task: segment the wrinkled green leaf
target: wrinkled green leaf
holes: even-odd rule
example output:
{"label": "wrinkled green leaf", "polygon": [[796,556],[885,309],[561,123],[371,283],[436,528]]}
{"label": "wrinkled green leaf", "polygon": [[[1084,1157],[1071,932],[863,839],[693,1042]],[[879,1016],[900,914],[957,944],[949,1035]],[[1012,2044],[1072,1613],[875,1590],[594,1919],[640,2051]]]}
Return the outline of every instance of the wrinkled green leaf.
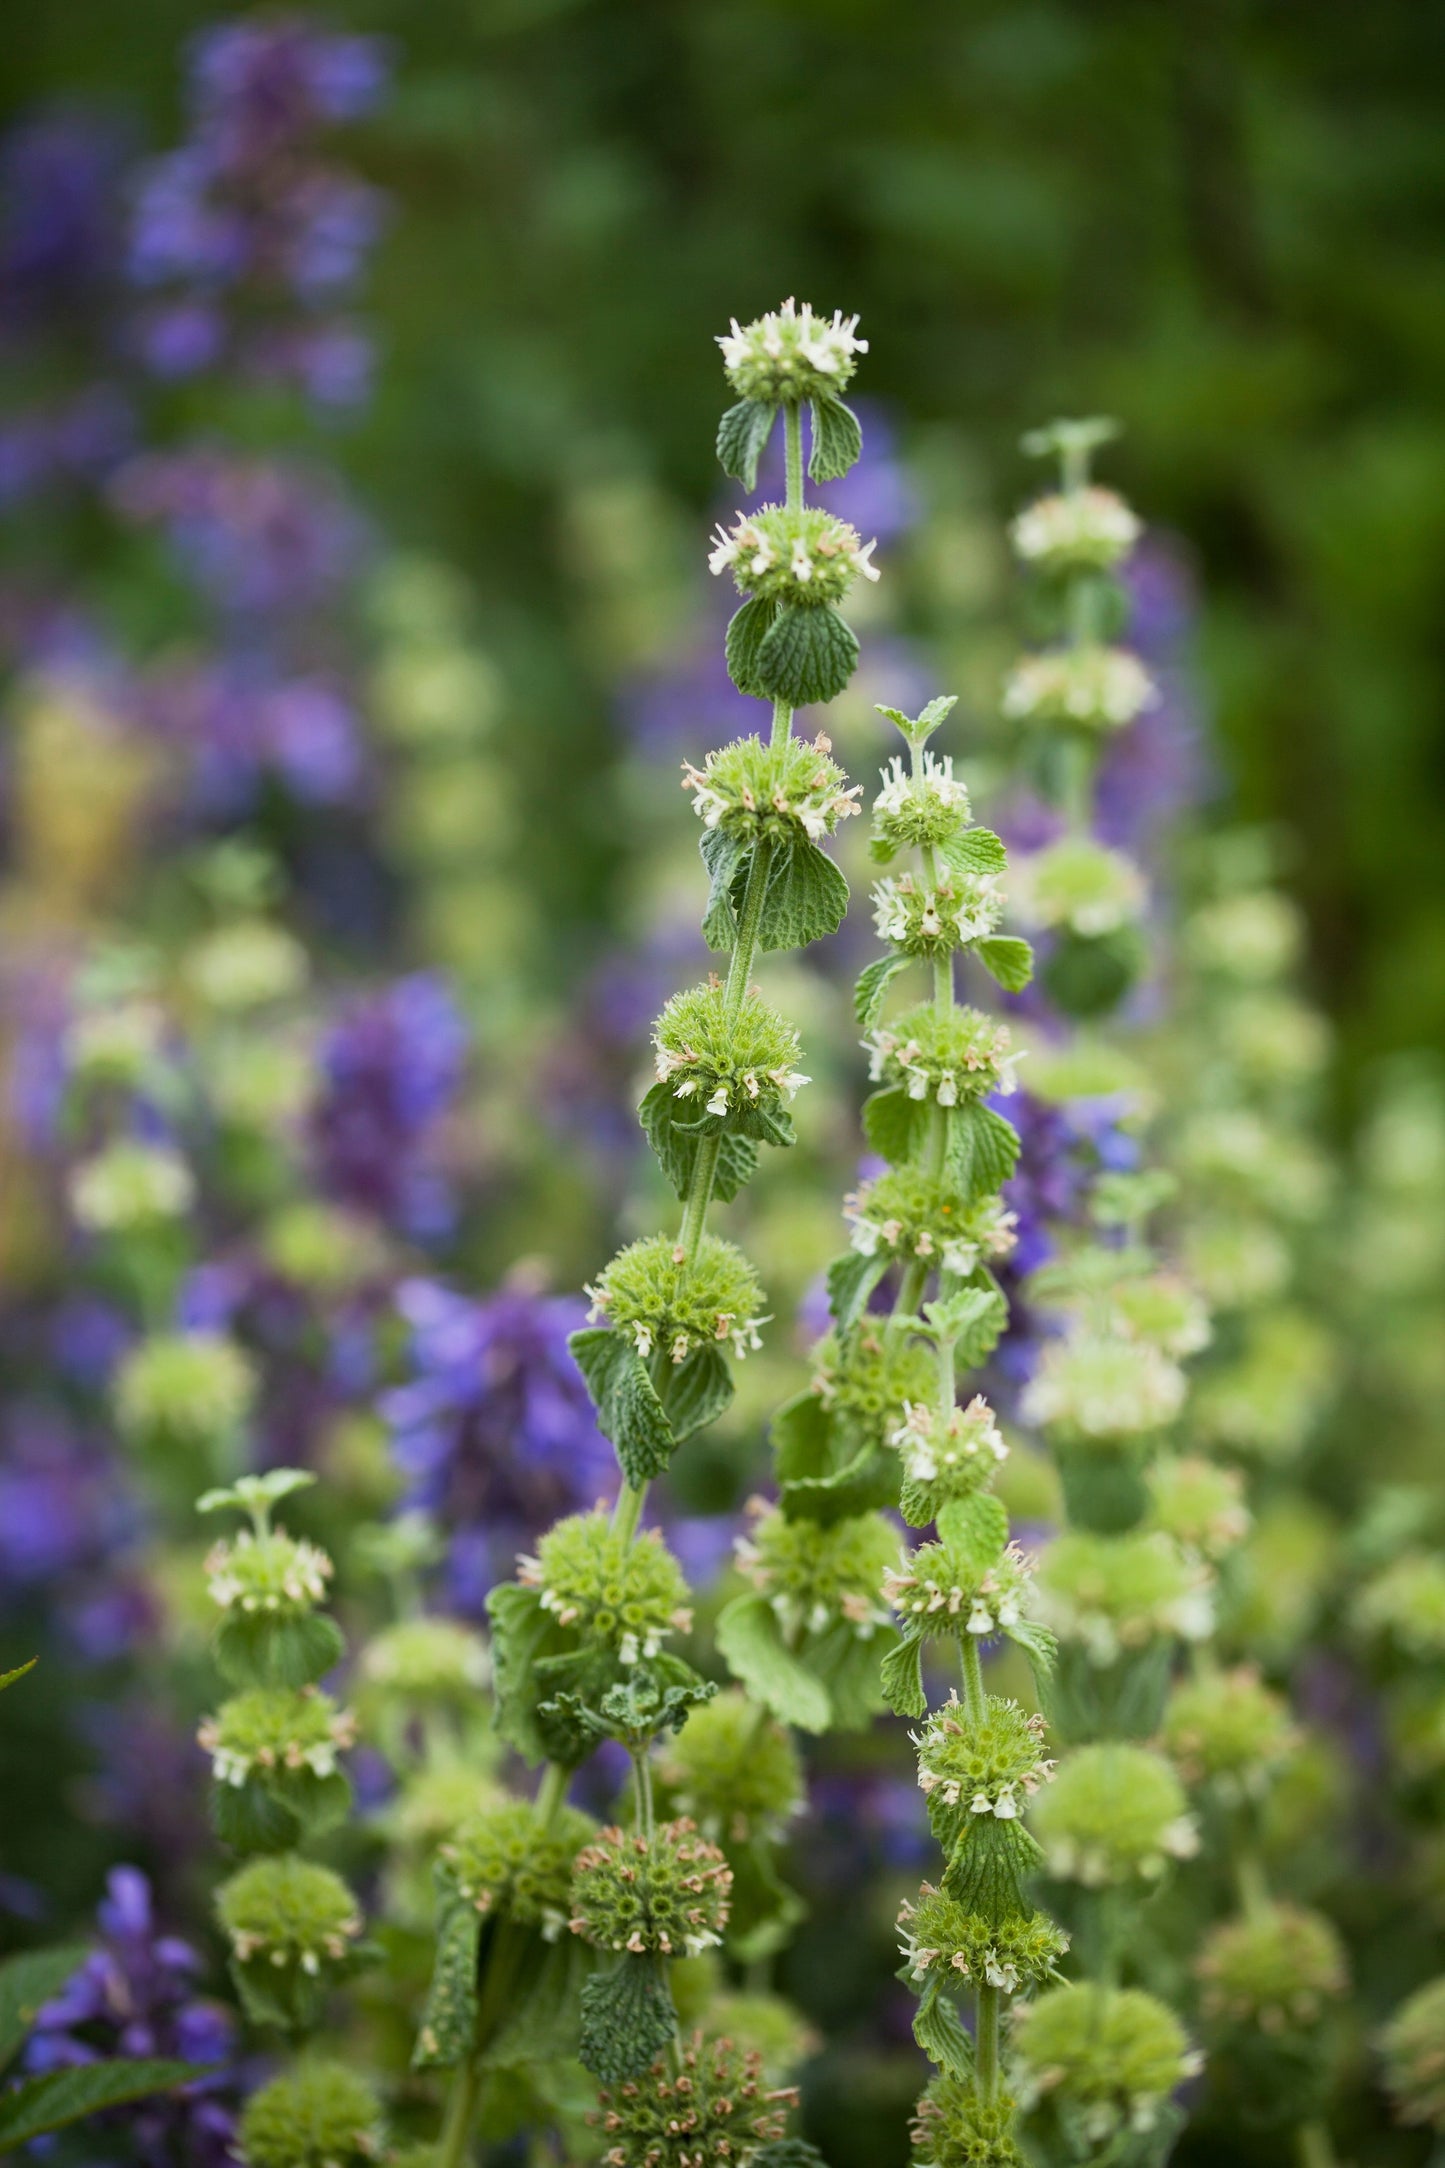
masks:
{"label": "wrinkled green leaf", "polygon": [[549,1943],[539,1935],[531,1935],[522,1971],[496,2030],[481,2052],[480,2064],[489,2071],[512,2069],[528,2064],[552,2062],[578,2055],[584,1992],[599,1963],[599,1954],[572,1934],[566,1934]]}
{"label": "wrinkled green leaf", "polygon": [[765,1595],[747,1594],[734,1598],[721,1612],[716,1626],[717,1645],[733,1676],[782,1721],[814,1734],[827,1730],[831,1713],[829,1697],[822,1683],[786,1648],[777,1619]]}
{"label": "wrinkled green leaf", "polygon": [[606,2084],[622,2083],[644,2072],[674,2037],[677,2019],[667,1980],[653,1957],[624,1955],[611,1971],[595,1973],[582,1988],[579,2058],[594,2077]]}
{"label": "wrinkled green leaf", "polygon": [[955,1290],[950,1296],[924,1304],[924,1321],[938,1344],[952,1340],[957,1366],[964,1371],[979,1367],[997,1344],[1007,1324],[1007,1303],[999,1289],[969,1286]]}
{"label": "wrinkled green leaf", "polygon": [[949,1125],[947,1170],[950,1180],[967,1198],[974,1199],[993,1194],[1012,1176],[1017,1164],[1020,1146],[1018,1135],[1009,1122],[993,1110],[975,1101],[954,1108]]}
{"label": "wrinkled green leaf", "polygon": [[717,457],[724,473],[739,481],[749,493],[756,489],[758,464],[775,420],[777,408],[769,402],[745,398],[726,411],[720,419],[716,442]]}
{"label": "wrinkled green leaf", "polygon": [[472,1903],[464,1901],[448,1904],[438,1924],[432,1976],[412,2058],[412,2068],[456,2067],[473,2053],[477,2012],[478,1965],[481,1919]]}
{"label": "wrinkled green leaf", "polygon": [[1007,991],[1018,993],[1029,983],[1033,975],[1033,950],[1027,941],[1017,937],[991,936],[976,942],[975,951],[985,968],[997,983]]}
{"label": "wrinkled green leaf", "polygon": [[231,1685],[298,1688],[318,1681],[341,1660],[345,1645],[339,1626],[325,1613],[313,1613],[298,1619],[280,1619],[261,1613],[228,1613],[217,1629],[213,1644],[214,1660]]}
{"label": "wrinkled green leaf", "polygon": [[846,914],[849,893],[847,881],[839,868],[807,837],[799,833],[774,850],[769,868],[759,928],[759,945],[765,951],[802,948],[835,932]]}
{"label": "wrinkled green leaf", "polygon": [[[685,1102],[678,1100],[669,1082],[657,1082],[649,1089],[640,1106],[639,1119],[663,1172],[680,1198],[688,1195],[698,1147],[708,1130],[703,1124],[685,1120]],[[755,1143],[745,1135],[725,1134],[721,1138],[712,1194],[721,1202],[732,1201],[756,1171],[758,1157]]]}
{"label": "wrinkled green leaf", "polygon": [[869,1146],[895,1166],[904,1164],[920,1153],[926,1136],[929,1113],[927,1102],[910,1098],[902,1086],[894,1086],[875,1092],[865,1101],[862,1113],[864,1132]]}
{"label": "wrinkled green leaf", "polygon": [[86,1945],[67,1945],[21,1953],[0,1963],[0,2069],[12,2059],[33,2025],[40,2007],[56,1995],[82,1964],[89,1953]]}
{"label": "wrinkled green leaf", "polygon": [[949,1501],[937,1514],[939,1536],[983,1570],[1000,1555],[1009,1540],[1009,1524],[1007,1511],[1002,1501],[991,1493],[977,1493],[967,1498]]}
{"label": "wrinkled green leaf", "polygon": [[832,1261],[827,1271],[826,1280],[830,1312],[841,1332],[849,1330],[866,1308],[868,1300],[888,1269],[889,1259],[885,1250],[868,1257],[854,1250]]}
{"label": "wrinkled green leaf", "polygon": [[[494,1723],[498,1733],[531,1763],[548,1759],[550,1741],[537,1720],[537,1701],[543,1697],[536,1671],[536,1663],[552,1629],[551,1615],[542,1609],[539,1593],[513,1582],[500,1584],[491,1590],[485,1602],[490,1617],[494,1696]],[[590,1743],[583,1740],[575,1759],[584,1759]]]}
{"label": "wrinkled green leaf", "polygon": [[731,950],[735,942],[737,930],[734,896],[751,853],[751,843],[748,836],[720,826],[712,829],[704,828],[700,840],[700,849],[710,880],[710,891],[702,929],[709,948],[719,951]]}
{"label": "wrinkled green leaf", "polygon": [[941,864],[953,873],[986,875],[1003,872],[1007,864],[1007,852],[1002,840],[990,829],[983,827],[964,828],[937,847],[937,855]]}
{"label": "wrinkled green leaf", "polygon": [[679,1444],[716,1419],[729,1406],[735,1392],[730,1366],[720,1347],[711,1344],[694,1350],[680,1365],[671,1366],[664,1388],[663,1408],[675,1442]]}
{"label": "wrinkled green leaf", "polygon": [[1037,1678],[1041,1675],[1046,1676],[1053,1671],[1057,1657],[1058,1644],[1056,1637],[1050,1629],[1038,1621],[1022,1619],[1005,1630],[1009,1639],[1024,1650]]}
{"label": "wrinkled green leaf", "polygon": [[879,1020],[889,984],[896,975],[907,968],[910,959],[900,954],[887,954],[866,966],[857,981],[854,994],[854,1010],[856,1019],[861,1029],[871,1031]]}
{"label": "wrinkled green leaf", "polygon": [[916,2042],[935,2065],[960,2077],[970,2076],[973,2064],[972,2043],[963,2025],[955,2001],[947,1991],[944,1975],[933,1971],[927,1978],[913,2019],[912,2028]]}
{"label": "wrinkled green leaf", "polygon": [[828,604],[783,605],[758,644],[753,667],[757,682],[766,693],[795,707],[830,701],[845,688],[856,666],[859,652],[857,638],[836,610]]}
{"label": "wrinkled green leaf", "polygon": [[778,606],[771,600],[756,597],[744,603],[731,619],[726,633],[725,650],[726,665],[733,683],[740,692],[751,697],[772,698],[769,685],[765,680],[762,649],[773,628]]}
{"label": "wrinkled green leaf", "polygon": [[829,397],[820,397],[811,400],[812,436],[808,473],[816,483],[839,479],[846,475],[862,454],[862,428],[856,415],[843,401]]}
{"label": "wrinkled green leaf", "polygon": [[0,2096],[0,2150],[8,2151],[37,2137],[62,2128],[98,2112],[195,2081],[215,2066],[160,2059],[113,2059],[69,2067],[30,2078]]}
{"label": "wrinkled green leaf", "polygon": [[896,1714],[916,1718],[925,1715],[927,1706],[922,1679],[922,1643],[917,1637],[903,1639],[883,1660],[880,1677],[881,1690],[888,1705]]}
{"label": "wrinkled green leaf", "polygon": [[595,1408],[599,1428],[613,1443],[626,1480],[636,1489],[665,1471],[677,1442],[642,1357],[625,1337],[608,1328],[584,1328],[569,1336],[569,1348],[582,1373]]}
{"label": "wrinkled green leaf", "polygon": [[968,1910],[977,1913],[994,1926],[1031,1910],[1026,1894],[1027,1878],[1035,1872],[1043,1859],[1041,1847],[1021,1823],[985,1815],[963,1815],[956,1809],[952,1810],[959,1829],[943,1878],[946,1889]]}

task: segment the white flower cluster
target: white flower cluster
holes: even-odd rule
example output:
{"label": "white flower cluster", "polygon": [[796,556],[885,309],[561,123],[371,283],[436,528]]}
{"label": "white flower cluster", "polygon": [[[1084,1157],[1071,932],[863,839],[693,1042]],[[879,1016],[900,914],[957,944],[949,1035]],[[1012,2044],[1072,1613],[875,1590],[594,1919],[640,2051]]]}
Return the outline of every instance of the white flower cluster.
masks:
{"label": "white flower cluster", "polygon": [[218,1718],[207,1718],[197,1733],[198,1744],[211,1758],[213,1776],[217,1782],[241,1788],[256,1768],[267,1772],[308,1770],[320,1779],[331,1776],[337,1768],[339,1755],[355,1745],[356,1721],[352,1711],[340,1710],[331,1718],[328,1736],[305,1741],[293,1739],[280,1748],[265,1743],[249,1748],[237,1742],[225,1744]]}
{"label": "white flower cluster", "polygon": [[941,1613],[949,1620],[956,1620],[967,1602],[969,1609],[964,1629],[971,1635],[984,1637],[1020,1624],[1023,1614],[1022,1606],[1032,1584],[1029,1563],[1019,1546],[1011,1541],[996,1561],[969,1585],[939,1578],[934,1566],[948,1555],[942,1545],[925,1546],[905,1567],[886,1575],[883,1593],[898,1614],[932,1618]]}
{"label": "white flower cluster", "polygon": [[[233,1542],[223,1541],[213,1548],[204,1562],[209,1595],[225,1611],[235,1607],[246,1613],[290,1611],[323,1601],[333,1566],[327,1553],[311,1543],[274,1533],[260,1540],[244,1529]],[[273,1562],[279,1568],[273,1576],[264,1569]]]}
{"label": "white flower cluster", "polygon": [[1064,927],[1083,938],[1099,938],[1140,920],[1147,904],[1147,883],[1136,865],[1124,854],[1082,837],[1067,837],[1011,865],[1011,895],[1020,923],[1032,928]]}
{"label": "white flower cluster", "polygon": [[910,871],[878,881],[873,892],[876,928],[882,938],[902,944],[962,946],[990,935],[999,924],[1006,903],[1000,875],[943,873],[932,890],[920,885]]}
{"label": "white flower cluster", "polygon": [[805,303],[799,308],[791,296],[779,310],[769,312],[745,327],[732,318],[729,332],[717,338],[727,374],[745,397],[809,397],[815,379],[822,379],[824,387],[839,388],[852,376],[858,355],[868,352],[868,342],[857,337],[858,317],[835,312],[830,322]]}
{"label": "white flower cluster", "polygon": [[1006,1026],[998,1025],[988,1040],[982,1039],[962,1052],[958,1061],[946,1065],[929,1059],[928,1052],[915,1036],[903,1037],[887,1026],[874,1032],[863,1042],[869,1057],[869,1080],[880,1082],[889,1063],[897,1064],[910,1099],[922,1101],[933,1091],[940,1106],[956,1106],[961,1094],[971,1096],[975,1077],[996,1067],[998,1081],[990,1087],[1006,1097],[1017,1090],[1016,1064],[1023,1054],[1010,1052],[1011,1036]]}
{"label": "white flower cluster", "polygon": [[773,789],[764,802],[744,784],[735,795],[716,787],[713,780],[714,756],[710,756],[703,770],[685,762],[681,788],[693,793],[694,810],[709,829],[716,829],[725,816],[739,808],[750,814],[774,813],[797,821],[811,841],[821,841],[842,820],[861,812],[862,784],[843,788],[838,771],[829,758],[832,743],[821,732],[813,743],[819,757],[816,769],[800,790]]}
{"label": "white flower cluster", "polygon": [[1040,498],[1017,516],[1009,532],[1019,557],[1048,569],[1107,568],[1119,562],[1132,550],[1142,531],[1141,523],[1123,499],[1114,492],[1094,485]]}
{"label": "white flower cluster", "polygon": [[856,575],[875,582],[882,576],[872,560],[877,538],[865,544],[854,527],[828,514],[808,521],[808,531],[797,530],[786,536],[768,529],[796,525],[793,521],[769,521],[766,514],[754,517],[739,512],[732,531],[718,525],[708,567],[716,577],[735,565],[747,584],[767,581],[766,592],[777,593],[793,590],[803,594],[816,587],[836,599]]}
{"label": "white flower cluster", "polygon": [[[1016,1244],[1017,1215],[1005,1208],[1000,1198],[992,1198],[972,1212],[970,1232],[937,1240],[928,1228],[921,1229],[909,1247],[913,1256],[937,1259],[944,1270],[966,1277],[982,1259],[1007,1256]],[[868,1193],[846,1196],[843,1214],[850,1223],[850,1246],[861,1255],[874,1256],[881,1245],[896,1250],[905,1231],[903,1222],[895,1217],[877,1219],[868,1213]]]}
{"label": "white flower cluster", "polygon": [[1026,1423],[1039,1426],[1062,1424],[1090,1438],[1118,1438],[1163,1428],[1181,1411],[1187,1389],[1184,1373],[1161,1349],[1143,1340],[1076,1330],[1044,1346],[1039,1364],[1021,1399],[1021,1412]]}
{"label": "white flower cluster", "polygon": [[943,813],[967,820],[971,809],[969,794],[965,785],[954,778],[952,757],[924,750],[918,775],[913,775],[902,756],[895,755],[881,771],[882,787],[874,800],[875,814],[885,819],[910,812],[922,802],[938,809]]}
{"label": "white flower cluster", "polygon": [[1025,656],[1014,666],[1005,684],[1002,700],[1003,715],[1019,721],[1071,723],[1099,731],[1121,728],[1158,703],[1158,687],[1138,657],[1126,649],[1091,645],[1073,650]]}
{"label": "white flower cluster", "polygon": [[965,1408],[953,1407],[940,1427],[938,1412],[926,1404],[903,1402],[904,1423],[890,1434],[889,1442],[900,1452],[907,1477],[920,1483],[935,1479],[940,1472],[987,1455],[1002,1463],[1009,1451],[989,1404],[982,1395],[975,1395]]}
{"label": "white flower cluster", "polygon": [[95,1233],[124,1233],[141,1226],[179,1218],[187,1212],[195,1196],[195,1182],[186,1161],[167,1147],[122,1139],[77,1167],[70,1178],[70,1201],[77,1223]]}
{"label": "white flower cluster", "polygon": [[[1093,1844],[1073,1834],[1061,1831],[1045,1835],[1044,1846],[1049,1873],[1059,1879],[1076,1882],[1087,1888],[1102,1888],[1120,1879],[1119,1859],[1105,1843]],[[1193,1859],[1200,1850],[1200,1834],[1193,1816],[1185,1814],[1165,1825],[1158,1833],[1157,1848],[1131,1861],[1134,1870],[1144,1881],[1157,1881],[1165,1872],[1171,1860]]]}
{"label": "white flower cluster", "polygon": [[[748,1068],[732,1081],[718,1080],[705,1103],[706,1112],[715,1116],[726,1115],[733,1098],[757,1104],[764,1083],[772,1084],[790,1102],[800,1088],[812,1081],[809,1076],[795,1069],[780,1067],[761,1072]],[[655,1056],[655,1071],[659,1081],[666,1082],[699,1058],[686,1047],[672,1050],[659,1047]],[[674,1097],[687,1098],[702,1088],[699,1077],[685,1076],[675,1087]]]}

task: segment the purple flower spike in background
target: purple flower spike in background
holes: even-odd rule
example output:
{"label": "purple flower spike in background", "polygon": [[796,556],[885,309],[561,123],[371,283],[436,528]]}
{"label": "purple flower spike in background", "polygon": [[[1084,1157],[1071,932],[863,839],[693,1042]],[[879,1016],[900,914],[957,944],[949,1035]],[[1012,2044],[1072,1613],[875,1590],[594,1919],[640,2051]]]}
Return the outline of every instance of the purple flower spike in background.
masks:
{"label": "purple flower spike in background", "polygon": [[[42,2007],[23,2057],[27,2071],[39,2073],[113,2057],[164,2057],[210,2065],[230,2064],[237,2046],[236,2021],[230,2011],[196,1992],[202,1961],[189,1944],[158,1931],[149,1881],[137,1868],[124,1866],[112,1870],[97,1915],[100,1942],[56,1998]],[[236,2077],[224,2067],[178,2091],[112,2111],[93,2126],[98,2138],[106,2128],[127,2133],[127,2157],[143,2159],[148,2168],[232,2168]],[[88,2156],[103,2168],[104,2150]]]}
{"label": "purple flower spike in background", "polygon": [[589,1399],[566,1341],[585,1319],[579,1298],[549,1296],[515,1285],[477,1302],[432,1282],[413,1279],[399,1290],[398,1306],[410,1329],[410,1380],[385,1396],[381,1407],[391,1429],[394,1456],[408,1484],[403,1505],[434,1514],[452,1539],[447,1568],[448,1594],[460,1609],[479,1615],[488,1589],[512,1570],[516,1555],[562,1514],[583,1510],[615,1492],[618,1479],[614,1451],[597,1429]]}
{"label": "purple flower spike in background", "polygon": [[444,1181],[433,1160],[434,1129],[453,1101],[462,1081],[468,1045],[467,1029],[448,987],[438,975],[416,974],[353,1003],[333,1026],[322,1047],[322,1067],[328,1085],[313,1115],[311,1140],[319,1184],[328,1195],[416,1239],[439,1235],[450,1225],[453,1207]]}

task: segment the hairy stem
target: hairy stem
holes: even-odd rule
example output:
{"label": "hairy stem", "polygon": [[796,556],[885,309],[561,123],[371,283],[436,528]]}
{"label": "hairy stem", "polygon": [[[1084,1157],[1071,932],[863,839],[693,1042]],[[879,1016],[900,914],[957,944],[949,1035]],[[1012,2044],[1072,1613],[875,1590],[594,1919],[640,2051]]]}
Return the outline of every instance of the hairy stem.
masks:
{"label": "hairy stem", "polygon": [[801,406],[791,401],[784,406],[786,473],[786,501],[789,508],[800,509],[804,500],[801,422]]}
{"label": "hairy stem", "polygon": [[536,1811],[544,1828],[550,1828],[556,1820],[565,1801],[570,1772],[562,1763],[550,1762],[545,1765],[535,1802]]}
{"label": "hairy stem", "polygon": [[991,2105],[996,2098],[998,2087],[1000,2008],[1000,1989],[984,1981],[978,1986],[975,2040],[977,2088],[981,2101]]}

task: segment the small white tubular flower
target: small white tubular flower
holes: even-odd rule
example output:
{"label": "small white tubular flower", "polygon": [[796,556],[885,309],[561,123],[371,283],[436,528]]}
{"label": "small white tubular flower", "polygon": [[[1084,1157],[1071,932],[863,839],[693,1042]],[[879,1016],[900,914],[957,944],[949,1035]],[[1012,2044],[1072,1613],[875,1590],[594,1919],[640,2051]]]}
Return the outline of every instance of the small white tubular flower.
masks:
{"label": "small white tubular flower", "polygon": [[857,336],[858,319],[835,312],[831,320],[789,297],[782,307],[743,327],[733,318],[729,332],[717,338],[728,379],[741,396],[776,403],[836,394],[853,376],[858,356],[868,351],[868,342]]}

